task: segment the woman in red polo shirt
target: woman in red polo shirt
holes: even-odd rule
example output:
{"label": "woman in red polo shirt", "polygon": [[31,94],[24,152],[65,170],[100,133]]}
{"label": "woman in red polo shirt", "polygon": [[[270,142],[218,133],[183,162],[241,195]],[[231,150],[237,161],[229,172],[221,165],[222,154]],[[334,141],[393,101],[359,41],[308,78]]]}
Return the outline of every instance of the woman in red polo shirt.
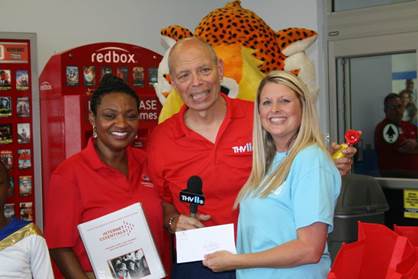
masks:
{"label": "woman in red polo shirt", "polygon": [[137,134],[139,118],[139,99],[135,92],[120,79],[111,75],[105,75],[98,88],[94,92],[90,101],[90,121],[93,127],[93,136],[89,141],[86,148],[61,163],[52,174],[47,194],[46,205],[45,235],[52,256],[65,278],[87,278],[91,277],[92,268],[77,229],[78,224],[94,219],[139,201],[142,205],[157,247],[161,253],[163,242],[163,231],[161,202],[150,181],[146,172],[146,159],[144,151],[130,147]]}

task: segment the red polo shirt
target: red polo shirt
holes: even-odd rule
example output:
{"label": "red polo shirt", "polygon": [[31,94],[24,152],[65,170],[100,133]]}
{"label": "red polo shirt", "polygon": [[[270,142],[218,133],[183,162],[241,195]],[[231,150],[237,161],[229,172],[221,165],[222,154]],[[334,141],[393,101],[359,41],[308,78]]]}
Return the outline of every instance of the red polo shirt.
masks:
{"label": "red polo shirt", "polygon": [[203,183],[202,190],[205,197],[205,204],[198,207],[198,213],[209,214],[213,217],[204,224],[208,226],[230,223],[237,223],[238,211],[233,209],[234,202],[239,191],[248,178],[251,169],[252,157],[253,103],[247,101],[231,99],[223,95],[221,96],[226,100],[227,110],[225,118],[218,132],[215,143],[213,143],[187,127],[184,122],[184,115],[187,109],[185,105],[178,113],[155,128],[148,143],[147,151],[149,166],[149,174],[165,202],[173,204],[180,214],[189,215],[189,204],[179,201],[179,194],[181,190],[187,188],[187,180],[194,175],[201,176]]}
{"label": "red polo shirt", "polygon": [[100,160],[95,150],[92,139],[85,149],[61,163],[52,174],[46,200],[45,221],[45,237],[50,248],[72,247],[84,271],[93,271],[77,228],[78,224],[94,219],[137,202],[141,202],[145,214],[159,252],[162,252],[163,238],[162,208],[160,199],[146,173],[145,159],[145,153],[141,150],[129,147],[127,150],[128,154],[128,165],[129,173],[127,177],[119,171],[107,165]]}
{"label": "red polo shirt", "polygon": [[401,171],[405,170],[410,171],[416,171],[418,164],[418,154],[412,154],[402,153],[398,151],[401,145],[408,139],[417,140],[417,128],[408,122],[402,120],[398,125],[392,124],[396,126],[398,130],[398,138],[392,143],[385,140],[384,129],[387,125],[392,123],[387,119],[385,119],[376,126],[375,133],[375,146],[378,156],[379,169],[384,172],[387,171]]}

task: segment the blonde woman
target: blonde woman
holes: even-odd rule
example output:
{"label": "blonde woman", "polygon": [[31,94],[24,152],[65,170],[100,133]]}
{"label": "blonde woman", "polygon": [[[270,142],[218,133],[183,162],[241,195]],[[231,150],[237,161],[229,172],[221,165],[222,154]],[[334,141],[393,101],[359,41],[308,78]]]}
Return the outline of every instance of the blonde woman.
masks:
{"label": "blonde woman", "polygon": [[309,91],[301,80],[292,74],[281,71],[275,71],[267,75],[260,84],[254,109],[253,154],[252,170],[248,180],[238,195],[235,206],[239,204],[240,210],[238,225],[237,254],[221,251],[207,255],[203,264],[215,271],[220,271],[237,269],[237,279],[258,278],[326,278],[330,265],[330,258],[326,246],[327,234],[332,231],[334,209],[341,185],[340,175],[327,150],[320,131],[316,108],[316,98]]}

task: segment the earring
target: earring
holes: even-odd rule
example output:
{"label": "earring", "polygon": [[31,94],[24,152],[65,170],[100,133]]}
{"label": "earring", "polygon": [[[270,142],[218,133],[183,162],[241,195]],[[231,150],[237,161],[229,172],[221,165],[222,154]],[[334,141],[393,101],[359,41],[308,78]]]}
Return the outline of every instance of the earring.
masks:
{"label": "earring", "polygon": [[138,139],[138,134],[136,134],[135,137],[135,139]]}
{"label": "earring", "polygon": [[97,129],[95,125],[93,125],[93,135],[92,133],[93,138],[97,139],[96,138],[98,137],[97,133]]}

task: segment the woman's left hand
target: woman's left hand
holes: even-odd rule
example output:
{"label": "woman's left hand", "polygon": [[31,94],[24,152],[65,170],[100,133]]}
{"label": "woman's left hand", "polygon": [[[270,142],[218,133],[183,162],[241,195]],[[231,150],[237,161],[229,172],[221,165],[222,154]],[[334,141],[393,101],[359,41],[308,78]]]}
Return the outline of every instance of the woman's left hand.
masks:
{"label": "woman's left hand", "polygon": [[235,269],[234,262],[234,261],[237,257],[238,256],[227,251],[219,251],[207,255],[205,256],[203,261],[203,265],[207,267],[213,271],[216,272],[226,271]]}

